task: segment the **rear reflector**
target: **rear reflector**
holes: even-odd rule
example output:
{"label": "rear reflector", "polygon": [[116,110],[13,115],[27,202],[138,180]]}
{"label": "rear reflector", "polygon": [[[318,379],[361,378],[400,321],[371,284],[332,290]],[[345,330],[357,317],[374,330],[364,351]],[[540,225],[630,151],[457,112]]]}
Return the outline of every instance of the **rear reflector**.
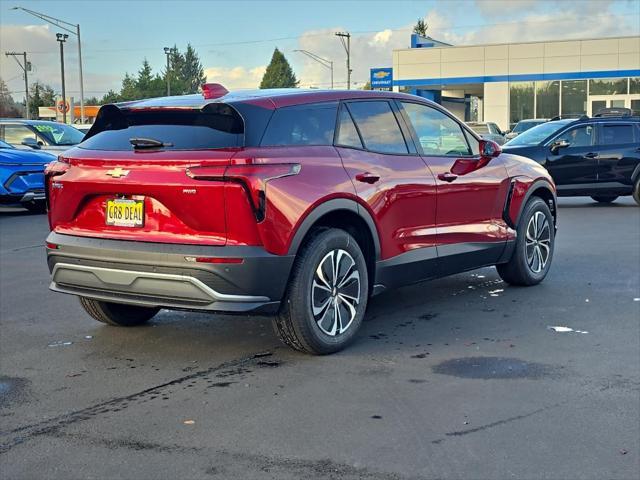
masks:
{"label": "rear reflector", "polygon": [[46,242],[46,248],[49,249],[55,250],[60,248],[59,245],[50,242]]}
{"label": "rear reflector", "polygon": [[220,264],[240,264],[244,262],[243,258],[227,257],[200,257],[186,256],[185,260],[189,262],[203,263]]}

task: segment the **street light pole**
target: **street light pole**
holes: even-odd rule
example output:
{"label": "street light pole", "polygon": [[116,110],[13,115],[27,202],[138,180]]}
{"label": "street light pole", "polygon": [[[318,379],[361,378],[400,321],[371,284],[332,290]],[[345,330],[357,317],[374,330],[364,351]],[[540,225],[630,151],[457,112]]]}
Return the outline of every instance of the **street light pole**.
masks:
{"label": "street light pole", "polygon": [[171,96],[170,83],[170,56],[172,49],[168,47],[164,47],[164,52],[166,56],[167,65],[166,66],[167,88],[167,96]]}
{"label": "street light pole", "polygon": [[79,24],[73,24],[54,17],[25,8],[15,6],[10,10],[21,10],[40,19],[45,21],[61,29],[77,36],[78,48],[79,71],[80,93],[81,120],[82,124],[86,122],[85,118],[84,99],[83,72],[81,47],[80,26]]}
{"label": "street light pole", "polygon": [[311,52],[304,50],[297,49],[293,52],[298,52],[303,54],[319,63],[326,68],[329,68],[331,73],[331,89],[334,89],[334,78],[333,61],[323,58]]}
{"label": "street light pole", "polygon": [[[18,53],[20,52],[5,52],[5,56],[12,56],[16,61],[24,73],[25,89],[25,115],[26,119],[30,119],[30,106],[28,86],[28,74],[27,72],[31,70],[31,65],[28,61],[26,52]],[[18,60],[18,56],[23,56],[23,64]]]}
{"label": "street light pole", "polygon": [[340,40],[345,50],[347,57],[346,61],[347,71],[347,89],[350,89],[351,83],[351,76],[352,70],[350,66],[350,38],[351,36],[349,32],[339,32],[334,34],[341,39]]}
{"label": "street light pole", "polygon": [[57,33],[56,38],[60,45],[60,52],[61,70],[62,92],[62,99],[63,123],[67,124],[66,105],[66,93],[65,84],[64,61],[64,44],[68,36],[67,34]]}

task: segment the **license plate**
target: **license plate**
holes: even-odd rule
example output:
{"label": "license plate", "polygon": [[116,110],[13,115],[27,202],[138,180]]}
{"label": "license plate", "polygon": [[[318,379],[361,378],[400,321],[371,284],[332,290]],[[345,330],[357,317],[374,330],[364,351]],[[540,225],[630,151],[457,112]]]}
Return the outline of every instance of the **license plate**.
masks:
{"label": "license plate", "polygon": [[107,225],[110,225],[126,227],[142,227],[144,224],[144,200],[122,199],[113,199],[111,200],[107,200],[105,220]]}

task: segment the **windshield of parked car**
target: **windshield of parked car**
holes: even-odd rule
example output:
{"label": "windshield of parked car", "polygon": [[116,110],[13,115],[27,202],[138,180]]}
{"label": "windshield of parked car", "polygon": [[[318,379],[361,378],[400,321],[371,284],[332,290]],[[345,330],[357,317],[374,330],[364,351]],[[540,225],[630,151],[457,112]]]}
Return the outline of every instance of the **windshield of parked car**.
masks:
{"label": "windshield of parked car", "polygon": [[81,142],[84,136],[84,134],[73,127],[65,124],[52,122],[50,123],[38,123],[33,125],[37,132],[50,144],[56,146],[70,146],[75,145]]}
{"label": "windshield of parked car", "polygon": [[521,122],[523,121],[519,122],[518,122],[512,131],[515,133],[521,133],[526,131],[544,122],[542,121],[529,121]]}
{"label": "windshield of parked car", "polygon": [[491,134],[491,132],[487,124],[468,124],[469,127],[474,131],[479,134]]}
{"label": "windshield of parked car", "polygon": [[527,130],[506,143],[505,146],[525,146],[537,145],[572,121],[573,120],[567,120],[563,121],[556,121],[543,123]]}

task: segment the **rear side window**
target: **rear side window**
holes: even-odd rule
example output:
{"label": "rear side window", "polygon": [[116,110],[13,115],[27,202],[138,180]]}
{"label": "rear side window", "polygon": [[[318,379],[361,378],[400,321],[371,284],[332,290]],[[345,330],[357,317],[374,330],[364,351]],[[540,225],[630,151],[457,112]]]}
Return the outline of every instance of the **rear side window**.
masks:
{"label": "rear side window", "polygon": [[241,116],[231,107],[224,104],[211,104],[201,110],[148,110],[144,111],[122,110],[110,104],[102,108],[95,123],[79,147],[94,150],[133,150],[130,139],[135,138],[142,138],[160,141],[165,144],[162,150],[187,150],[231,148],[243,146],[244,125]]}
{"label": "rear side window", "polygon": [[633,143],[634,139],[633,125],[629,124],[615,124],[611,125],[604,125],[602,131],[602,145],[615,145]]}
{"label": "rear side window", "polygon": [[460,125],[455,121],[443,113],[435,109],[425,105],[407,102],[402,102],[403,106],[410,119],[420,143],[424,155],[441,156],[463,156],[472,154],[464,134]]}
{"label": "rear side window", "polygon": [[312,145],[332,145],[337,113],[337,103],[323,103],[279,108],[274,113],[267,127],[261,143],[262,146]]}
{"label": "rear side window", "polygon": [[353,102],[348,104],[349,109],[362,136],[365,148],[374,152],[396,154],[407,154],[408,150],[404,138],[389,102],[385,101],[364,101],[362,102]]}
{"label": "rear side window", "polygon": [[343,106],[340,111],[338,133],[336,141],[336,145],[357,148],[361,149],[363,146],[361,140],[349,111]]}

